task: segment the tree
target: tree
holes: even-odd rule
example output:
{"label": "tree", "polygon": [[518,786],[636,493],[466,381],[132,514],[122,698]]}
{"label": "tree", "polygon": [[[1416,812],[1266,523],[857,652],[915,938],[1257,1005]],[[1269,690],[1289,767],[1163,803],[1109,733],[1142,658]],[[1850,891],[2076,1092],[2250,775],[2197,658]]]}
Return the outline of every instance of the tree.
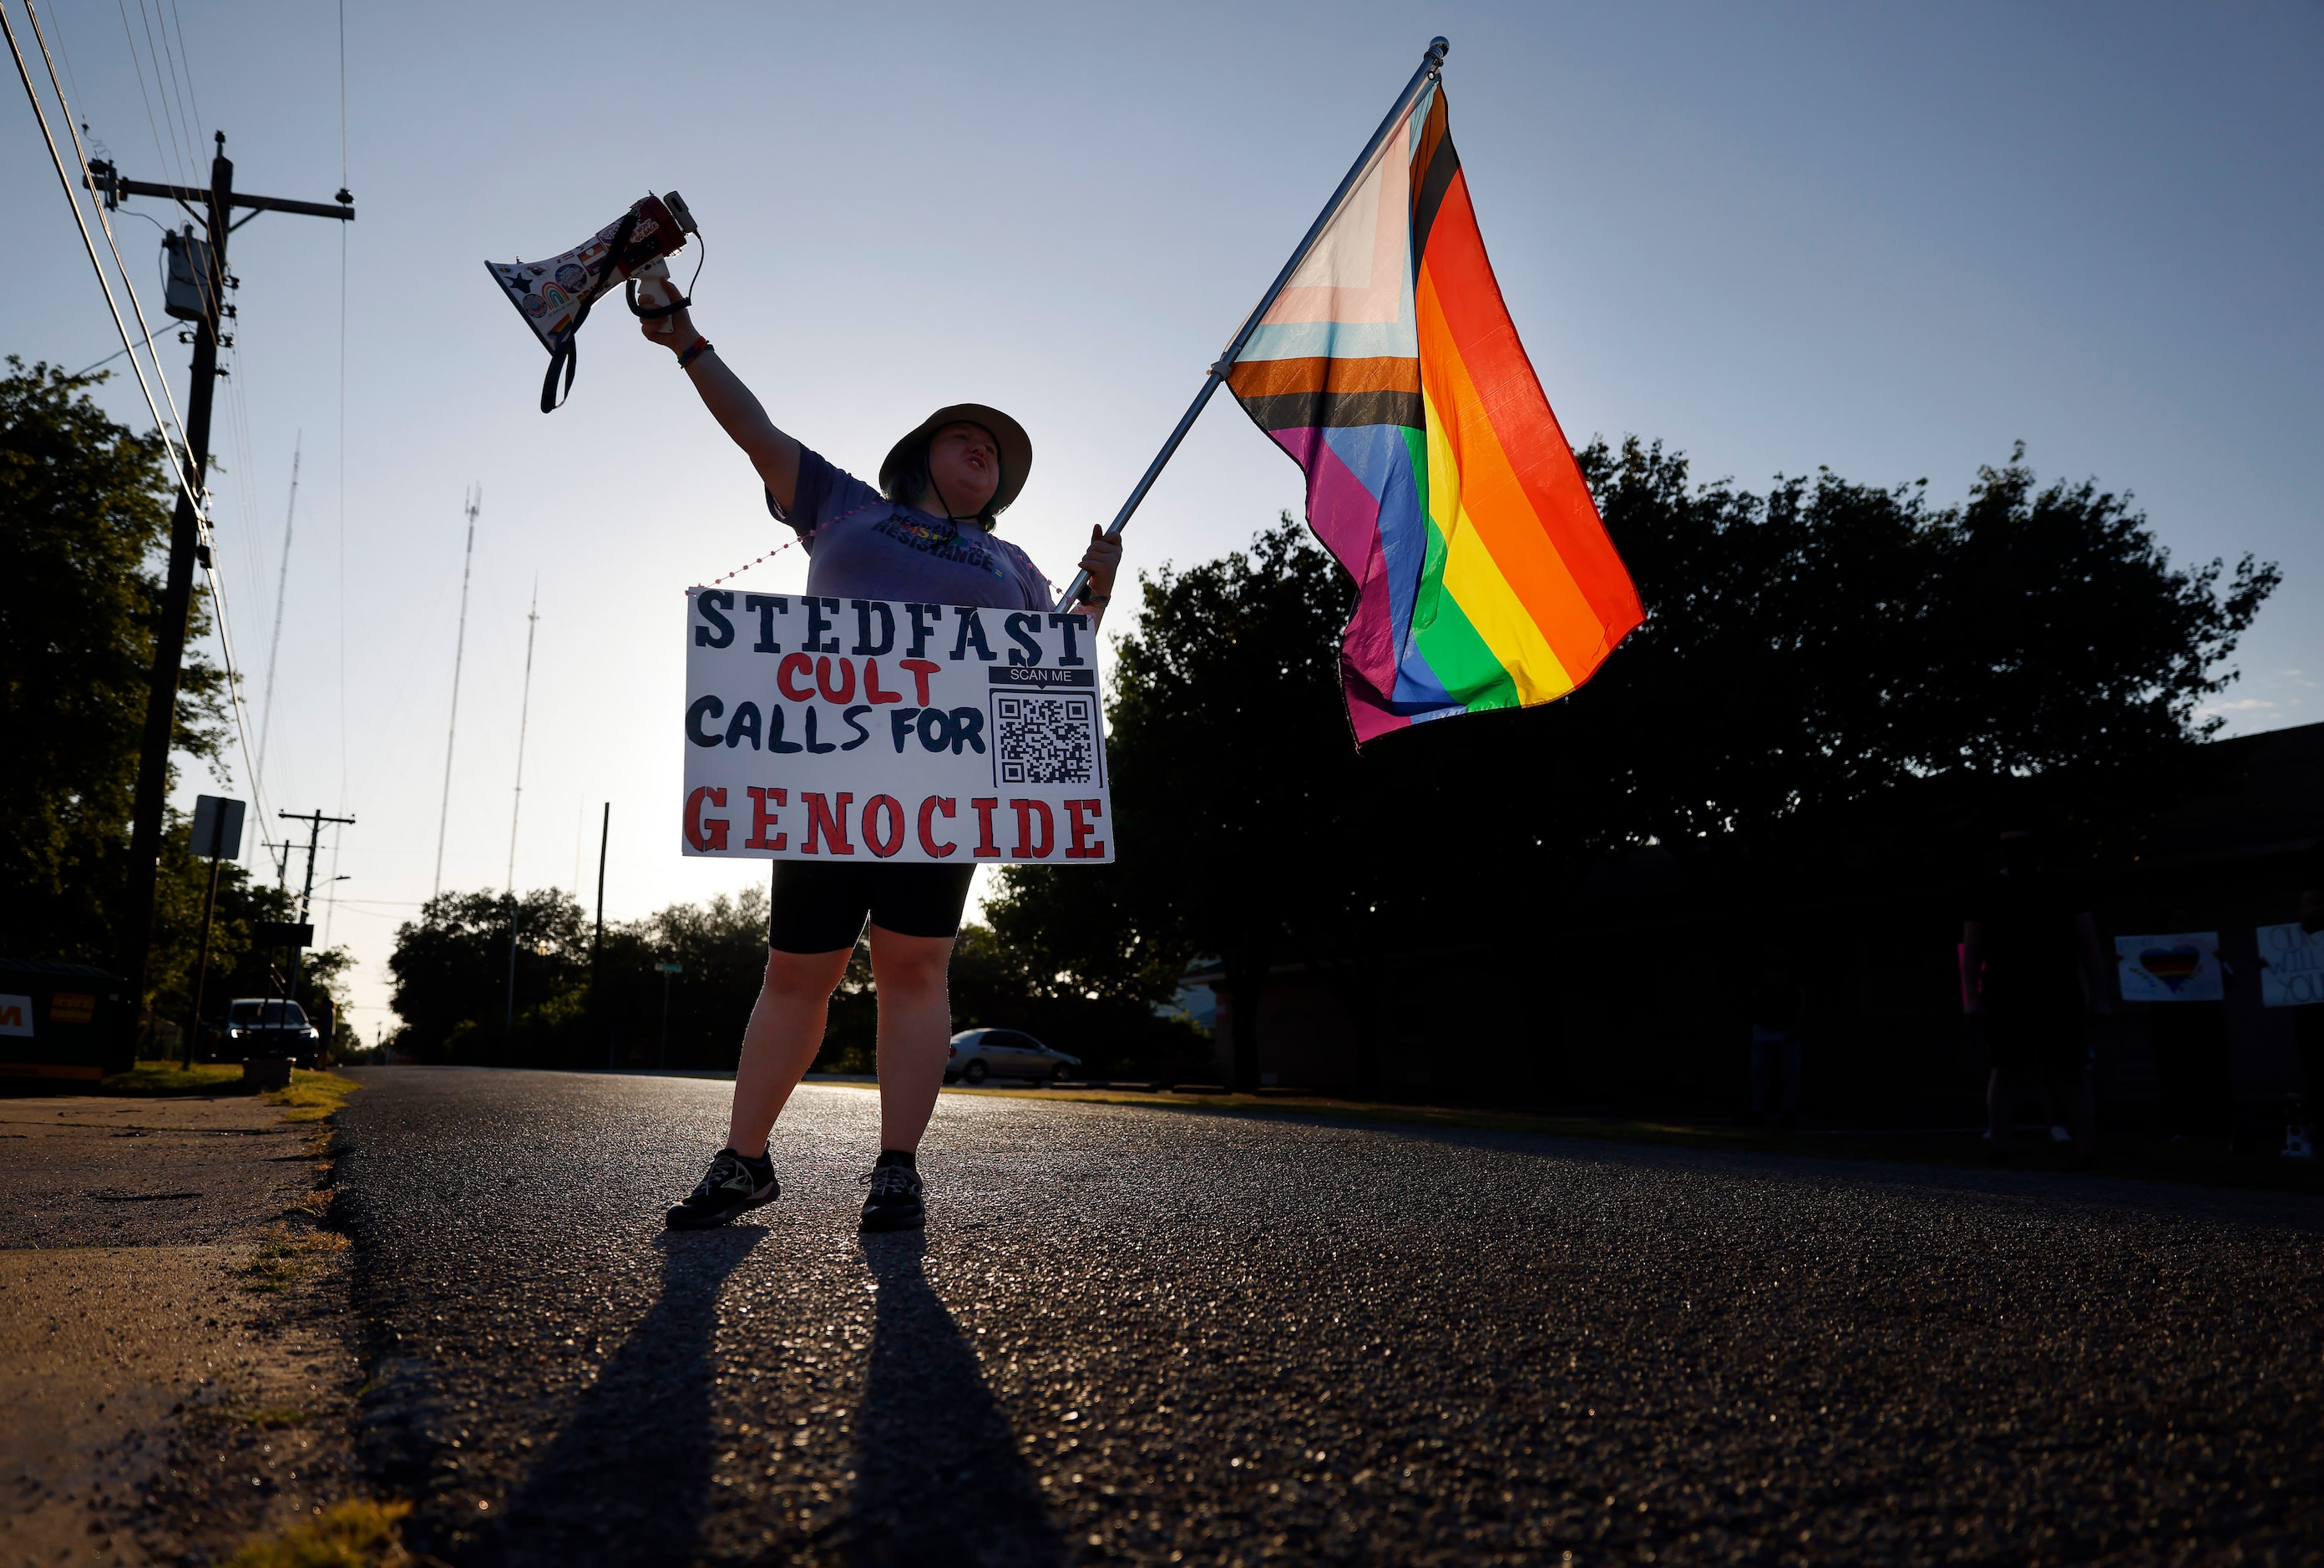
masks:
{"label": "tree", "polygon": [[[107,418],[83,392],[106,376],[78,377],[11,355],[0,382],[0,549],[9,566],[0,582],[0,733],[7,736],[7,765],[0,768],[0,953],[107,964],[117,963],[129,921],[143,913],[124,909],[130,818],[163,586],[155,562],[168,538],[173,485],[160,434],[138,435]],[[225,675],[196,652],[183,665],[173,749],[194,758],[217,758],[224,739]],[[158,946],[190,949],[196,933],[168,915],[157,922]],[[208,632],[207,597],[197,593],[189,640]],[[157,953],[156,976],[184,969],[187,953]]]}
{"label": "tree", "polygon": [[[589,933],[579,904],[564,890],[548,889],[516,897],[488,892],[441,893],[423,906],[419,919],[401,925],[389,962],[392,1006],[404,1023],[400,1047],[424,1059],[508,1065],[549,1065],[561,1032],[576,1016],[588,969]],[[516,1028],[509,1028],[512,939]]]}
{"label": "tree", "polygon": [[1330,559],[1287,515],[1245,550],[1181,571],[1167,567],[1142,580],[1139,625],[1119,646],[1109,715],[1118,862],[1108,869],[1009,870],[992,914],[996,936],[1039,959],[1029,973],[1034,985],[1149,1003],[1170,996],[1192,952],[1216,954],[1225,968],[1236,1077],[1256,1086],[1258,999],[1268,972],[1316,901],[1345,895],[1348,866],[1335,842],[1356,763],[1338,698],[1336,638],[1353,599]]}
{"label": "tree", "polygon": [[2039,489],[2020,449],[2005,467],[1982,469],[1963,508],[1931,506],[1923,482],[1883,490],[1831,475],[1779,480],[1764,497],[1720,484],[1690,488],[1684,457],[1629,439],[1617,453],[1600,442],[1581,455],[1612,536],[1639,586],[1650,619],[1592,682],[1566,703],[1458,739],[1509,752],[1580,831],[1574,847],[1598,849],[1649,844],[1798,854],[1860,834],[1898,810],[1901,798],[1999,800],[2023,780],[2089,782],[2092,766],[2170,776],[2206,733],[2194,710],[2234,678],[2225,662],[2278,579],[2276,568],[2245,558],[2223,586],[2221,563],[2176,570],[2129,502],[2087,483]]}
{"label": "tree", "polygon": [[1294,957],[1339,988],[1368,1061],[1377,1061],[1379,975],[1391,951],[1471,948],[1554,926],[1572,890],[1607,853],[1656,845],[1764,899],[1879,866],[1941,872],[1958,851],[1947,825],[2035,811],[2076,826],[2086,848],[2134,840],[2143,819],[2197,779],[2198,706],[2234,678],[2226,662],[2279,577],[2269,564],[2174,567],[2129,501],[2089,484],[2040,486],[2019,454],[1980,475],[1963,507],[1932,506],[1923,483],[1883,490],[1820,475],[1778,480],[1766,495],[1690,483],[1684,457],[1634,439],[1580,454],[1604,517],[1648,607],[1649,620],[1586,686],[1561,703],[1419,726],[1354,752],[1341,716],[1336,651],[1350,591],[1324,554],[1287,520],[1222,559],[1146,578],[1138,629],[1120,644],[1111,716],[1120,863],[1105,873],[1010,871],[994,920],[1029,968],[1095,991],[1157,984],[1170,960],[1194,950],[1220,955],[1232,1007],[1236,1080],[1256,1077],[1256,1000],[1272,964]]}

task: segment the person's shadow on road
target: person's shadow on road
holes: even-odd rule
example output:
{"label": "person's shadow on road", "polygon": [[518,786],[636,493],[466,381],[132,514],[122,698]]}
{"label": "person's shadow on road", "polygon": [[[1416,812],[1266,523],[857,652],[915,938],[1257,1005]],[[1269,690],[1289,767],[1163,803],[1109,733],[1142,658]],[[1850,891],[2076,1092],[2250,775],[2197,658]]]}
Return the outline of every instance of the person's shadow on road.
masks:
{"label": "person's shadow on road", "polygon": [[582,1399],[509,1504],[499,1527],[459,1554],[463,1562],[655,1564],[693,1562],[713,1477],[712,1352],[718,1297],[726,1278],[768,1232],[753,1225],[657,1239],[662,1259],[661,1295]]}
{"label": "person's shadow on road", "polygon": [[985,1380],[975,1351],[925,1277],[925,1238],[917,1231],[862,1236],[864,1256],[877,1284],[874,1328],[863,1397],[855,1416],[855,1479],[840,1533],[846,1560],[854,1568],[885,1568],[890,1564],[990,1564],[996,1568],[1039,1568],[1062,1562],[1064,1552],[1039,1487]]}

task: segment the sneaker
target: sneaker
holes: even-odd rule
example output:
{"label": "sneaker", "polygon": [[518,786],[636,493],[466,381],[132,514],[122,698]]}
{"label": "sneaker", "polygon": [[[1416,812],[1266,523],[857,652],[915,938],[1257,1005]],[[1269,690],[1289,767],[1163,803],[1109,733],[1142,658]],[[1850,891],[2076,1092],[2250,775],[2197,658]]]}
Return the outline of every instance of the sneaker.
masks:
{"label": "sneaker", "polygon": [[871,1186],[862,1211],[861,1229],[867,1231],[878,1231],[918,1229],[924,1224],[923,1183],[914,1166],[890,1150],[882,1153],[873,1169],[862,1179]]}
{"label": "sneaker", "polygon": [[731,1148],[721,1149],[694,1193],[667,1212],[666,1222],[670,1229],[706,1229],[726,1224],[748,1211],[775,1200],[779,1193],[769,1157],[763,1155],[754,1161],[741,1156]]}

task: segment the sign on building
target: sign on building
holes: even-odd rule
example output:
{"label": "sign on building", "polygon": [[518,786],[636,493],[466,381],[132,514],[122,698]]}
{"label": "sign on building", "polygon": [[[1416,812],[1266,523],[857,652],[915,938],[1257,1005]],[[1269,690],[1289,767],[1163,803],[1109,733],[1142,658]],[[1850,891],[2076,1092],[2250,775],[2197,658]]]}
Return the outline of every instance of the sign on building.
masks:
{"label": "sign on building", "polygon": [[2256,927],[2255,933],[2261,963],[2262,995],[2264,1006],[2281,1007],[2324,1003],[2324,933],[2308,934],[2298,922]]}
{"label": "sign on building", "polygon": [[1099,864],[1115,858],[1095,635],[1089,615],[700,589],[688,591],[682,849],[687,855],[930,863]]}
{"label": "sign on building", "polygon": [[2218,936],[2215,931],[2142,936],[2116,936],[2119,991],[2125,1002],[2218,1001],[2225,999],[2224,982],[2218,954]]}

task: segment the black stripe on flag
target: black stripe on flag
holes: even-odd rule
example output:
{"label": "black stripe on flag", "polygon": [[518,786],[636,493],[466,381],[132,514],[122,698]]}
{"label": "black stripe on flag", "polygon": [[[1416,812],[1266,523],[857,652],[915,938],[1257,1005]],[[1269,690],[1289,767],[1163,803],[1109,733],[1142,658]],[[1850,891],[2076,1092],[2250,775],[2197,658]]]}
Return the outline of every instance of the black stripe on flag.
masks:
{"label": "black stripe on flag", "polygon": [[1271,431],[1319,428],[1358,428],[1383,425],[1425,429],[1423,402],[1419,392],[1385,390],[1357,392],[1303,392],[1240,399],[1243,408],[1262,429]]}

